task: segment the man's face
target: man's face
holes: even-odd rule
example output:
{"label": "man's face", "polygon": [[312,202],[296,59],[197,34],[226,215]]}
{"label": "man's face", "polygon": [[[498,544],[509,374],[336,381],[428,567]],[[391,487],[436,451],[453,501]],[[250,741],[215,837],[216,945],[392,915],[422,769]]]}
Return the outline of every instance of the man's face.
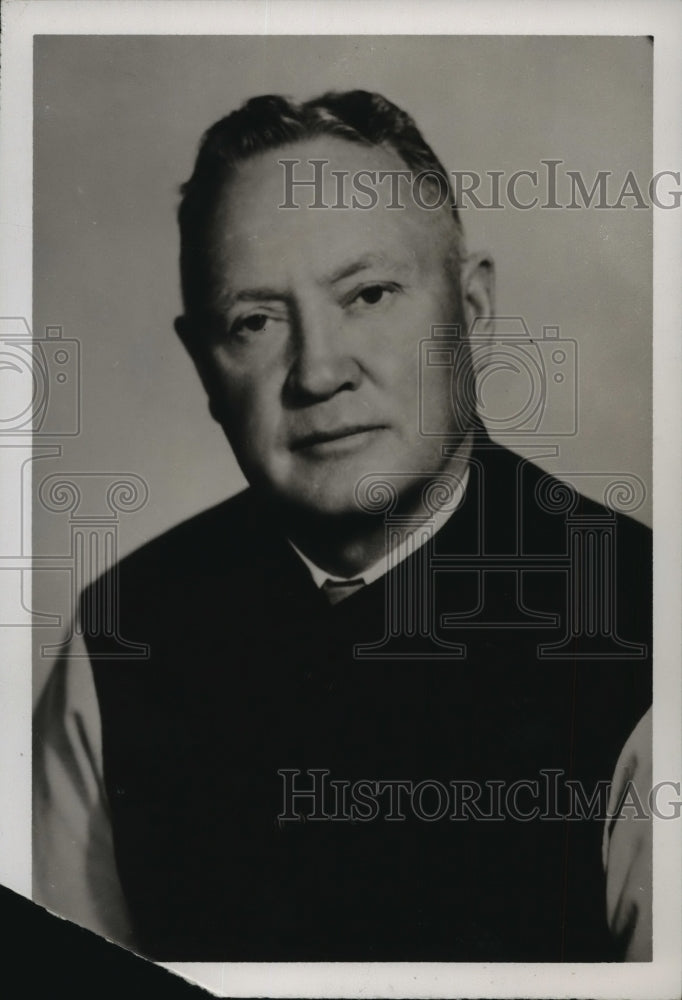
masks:
{"label": "man's face", "polygon": [[[414,204],[403,187],[402,209],[386,209],[391,197],[388,182],[378,185],[379,203],[375,208],[311,209],[314,192],[306,187],[294,189],[295,210],[277,208],[285,200],[284,169],[277,161],[286,157],[300,159],[294,176],[312,176],[309,159],[328,159],[326,171],[405,170],[405,165],[394,152],[325,136],[259,155],[243,163],[217,206],[211,238],[212,276],[217,293],[210,307],[216,321],[191,333],[191,349],[209,393],[212,413],[221,422],[247,480],[273,498],[318,515],[357,512],[353,488],[367,473],[400,473],[406,490],[412,475],[437,472],[444,467],[440,440],[419,434],[419,346],[434,324],[463,324],[463,310],[454,253],[455,227],[446,210],[428,211]],[[429,408],[442,407],[443,424],[460,437],[469,417],[453,411],[450,367],[442,367],[440,380],[429,380]],[[333,185],[323,193],[325,205],[335,204],[337,191]]]}

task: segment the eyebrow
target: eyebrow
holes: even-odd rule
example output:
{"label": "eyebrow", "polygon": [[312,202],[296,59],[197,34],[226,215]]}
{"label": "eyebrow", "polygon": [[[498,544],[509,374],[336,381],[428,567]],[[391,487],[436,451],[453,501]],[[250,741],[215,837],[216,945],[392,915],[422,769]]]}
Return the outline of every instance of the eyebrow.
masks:
{"label": "eyebrow", "polygon": [[284,301],[288,300],[290,296],[278,289],[266,287],[260,287],[251,289],[242,289],[238,292],[226,294],[222,299],[228,307],[233,305],[238,302],[247,301],[269,301],[278,299]]}
{"label": "eyebrow", "polygon": [[[386,266],[404,271],[409,269],[409,264],[399,262],[379,253],[367,253],[358,258],[343,264],[328,274],[318,279],[318,284],[335,284],[354,275],[377,265]],[[273,287],[259,286],[259,287],[240,289],[239,291],[221,296],[222,302],[229,308],[240,302],[264,302],[276,300],[289,303],[291,297],[288,293]]]}
{"label": "eyebrow", "polygon": [[394,268],[406,269],[406,265],[391,259],[382,254],[372,253],[367,253],[359,258],[342,265],[324,278],[323,283],[329,282],[330,284],[334,284],[357,273],[377,265],[388,266]]}

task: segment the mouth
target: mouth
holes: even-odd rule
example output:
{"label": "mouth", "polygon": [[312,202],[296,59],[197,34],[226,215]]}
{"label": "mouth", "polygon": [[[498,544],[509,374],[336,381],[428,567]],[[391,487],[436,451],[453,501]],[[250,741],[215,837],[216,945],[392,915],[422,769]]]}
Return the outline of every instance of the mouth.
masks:
{"label": "mouth", "polygon": [[295,452],[303,451],[322,454],[353,449],[364,445],[378,432],[386,429],[384,425],[349,425],[342,427],[328,430],[312,432],[294,439],[290,449]]}

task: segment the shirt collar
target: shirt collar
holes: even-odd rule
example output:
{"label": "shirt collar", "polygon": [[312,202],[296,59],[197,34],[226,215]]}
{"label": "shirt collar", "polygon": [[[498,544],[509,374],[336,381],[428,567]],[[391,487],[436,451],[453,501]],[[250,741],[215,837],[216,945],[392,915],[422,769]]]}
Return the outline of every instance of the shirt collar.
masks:
{"label": "shirt collar", "polygon": [[467,466],[457,486],[455,498],[449,500],[447,507],[437,511],[431,519],[432,531],[431,536],[419,531],[419,524],[412,530],[408,530],[405,537],[398,547],[387,553],[365,570],[349,578],[337,576],[322,569],[309,559],[291,540],[287,539],[290,545],[308,569],[315,584],[320,589],[327,580],[335,582],[345,582],[349,579],[362,579],[366,585],[371,584],[397,565],[419,548],[442,528],[461,505],[464,497],[469,477],[469,467]]}

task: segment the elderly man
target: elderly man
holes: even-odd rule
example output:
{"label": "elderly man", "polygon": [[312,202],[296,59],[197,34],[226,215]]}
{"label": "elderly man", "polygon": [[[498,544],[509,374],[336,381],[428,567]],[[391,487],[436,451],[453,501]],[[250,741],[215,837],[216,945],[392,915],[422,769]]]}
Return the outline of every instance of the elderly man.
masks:
{"label": "elderly man", "polygon": [[[492,263],[468,254],[445,171],[408,116],[379,95],[358,91],[295,104],[275,96],[254,99],[207,131],[179,210],[184,315],[175,324],[248,482],[248,490],[154,540],[89,587],[81,598],[78,638],[47,686],[36,719],[36,896],[51,906],[156,958],[173,960],[584,961],[647,957],[646,837],[617,847],[618,871],[607,863],[617,820],[606,829],[606,873],[602,862],[603,818],[597,807],[626,741],[650,703],[650,538],[644,528],[581,497],[488,438],[476,414],[470,329],[487,331],[492,323]],[[147,660],[128,660],[97,613],[114,600],[121,634],[150,648]],[[584,557],[576,557],[566,518],[577,513],[594,528]],[[424,373],[421,344],[446,331],[448,355]],[[575,629],[576,595],[591,623],[579,636]],[[595,554],[602,531],[619,558]],[[611,617],[605,629],[595,625],[605,598]],[[425,407],[438,432],[426,432],[419,418]],[[625,872],[645,872],[634,886]]]}

